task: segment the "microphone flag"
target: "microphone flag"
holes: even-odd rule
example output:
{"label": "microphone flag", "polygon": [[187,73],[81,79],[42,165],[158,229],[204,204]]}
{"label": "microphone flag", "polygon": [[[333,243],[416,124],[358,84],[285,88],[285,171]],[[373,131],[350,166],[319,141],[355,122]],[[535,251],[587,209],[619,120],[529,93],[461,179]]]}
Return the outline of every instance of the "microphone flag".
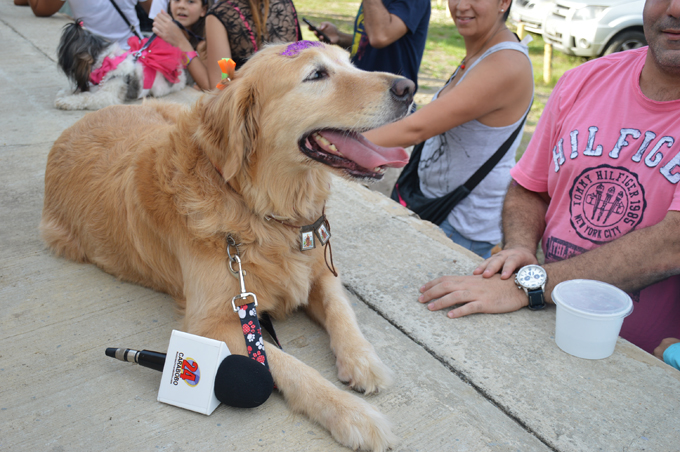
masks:
{"label": "microphone flag", "polygon": [[224,358],[231,355],[227,345],[223,342],[179,331],[173,330],[169,344],[157,399],[161,402],[204,414],[209,415],[216,409],[220,402],[215,395],[215,381],[218,369]]}

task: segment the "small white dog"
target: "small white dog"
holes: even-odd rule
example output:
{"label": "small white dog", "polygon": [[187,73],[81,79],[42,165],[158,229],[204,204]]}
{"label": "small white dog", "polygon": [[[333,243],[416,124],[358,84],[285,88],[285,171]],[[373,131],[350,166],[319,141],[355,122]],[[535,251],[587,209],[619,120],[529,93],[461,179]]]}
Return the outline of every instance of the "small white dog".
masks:
{"label": "small white dog", "polygon": [[186,86],[187,78],[182,61],[181,51],[155,36],[140,42],[138,38],[129,39],[130,51],[124,51],[117,43],[113,43],[85,29],[80,21],[68,24],[64,27],[58,48],[58,65],[67,76],[75,85],[75,90],[61,90],[57,95],[55,107],[65,110],[97,110],[101,108],[148,96],[160,97],[182,89]]}

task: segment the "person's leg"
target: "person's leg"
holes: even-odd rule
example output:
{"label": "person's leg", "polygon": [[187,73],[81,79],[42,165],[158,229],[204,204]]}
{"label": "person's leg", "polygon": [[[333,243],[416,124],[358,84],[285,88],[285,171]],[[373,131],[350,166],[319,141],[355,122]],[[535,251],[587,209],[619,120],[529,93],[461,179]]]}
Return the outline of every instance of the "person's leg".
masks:
{"label": "person's leg", "polygon": [[446,219],[442,224],[439,225],[440,229],[455,243],[456,243],[486,259],[491,256],[491,251],[495,244],[487,242],[470,240],[463,236],[456,230],[453,227]]}
{"label": "person's leg", "polygon": [[472,241],[464,237],[458,233],[448,221],[449,220],[444,220],[444,222],[439,225],[440,229],[455,243],[465,248],[470,250],[472,245]]}
{"label": "person's leg", "polygon": [[492,249],[494,248],[496,244],[487,242],[477,241],[472,241],[472,247],[469,249],[483,258],[486,259],[490,257]]}

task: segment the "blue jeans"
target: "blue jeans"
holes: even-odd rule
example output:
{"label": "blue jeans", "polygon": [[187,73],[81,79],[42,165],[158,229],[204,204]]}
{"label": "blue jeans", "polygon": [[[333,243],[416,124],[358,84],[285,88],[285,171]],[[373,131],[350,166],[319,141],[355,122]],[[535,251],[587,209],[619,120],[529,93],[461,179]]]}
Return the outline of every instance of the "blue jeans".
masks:
{"label": "blue jeans", "polygon": [[439,226],[452,241],[486,259],[486,258],[490,257],[492,248],[497,244],[487,242],[470,240],[461,235],[446,219]]}

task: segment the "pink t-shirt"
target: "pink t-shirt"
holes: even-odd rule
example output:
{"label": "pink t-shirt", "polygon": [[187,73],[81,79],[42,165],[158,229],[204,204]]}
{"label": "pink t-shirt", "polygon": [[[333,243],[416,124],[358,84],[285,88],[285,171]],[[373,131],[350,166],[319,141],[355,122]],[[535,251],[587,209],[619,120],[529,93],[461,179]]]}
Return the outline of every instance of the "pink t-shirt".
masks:
{"label": "pink t-shirt", "polygon": [[[638,83],[647,52],[647,46],[590,61],[564,74],[553,91],[526,152],[511,172],[512,177],[526,189],[536,192],[548,192],[551,200],[546,216],[546,227],[542,243],[547,262],[562,260],[592,249],[635,230],[659,223],[669,210],[680,210],[680,100],[659,103],[644,96]],[[632,294],[635,310],[624,322],[620,336],[651,353],[664,337],[680,337],[680,276],[674,276]]]}

